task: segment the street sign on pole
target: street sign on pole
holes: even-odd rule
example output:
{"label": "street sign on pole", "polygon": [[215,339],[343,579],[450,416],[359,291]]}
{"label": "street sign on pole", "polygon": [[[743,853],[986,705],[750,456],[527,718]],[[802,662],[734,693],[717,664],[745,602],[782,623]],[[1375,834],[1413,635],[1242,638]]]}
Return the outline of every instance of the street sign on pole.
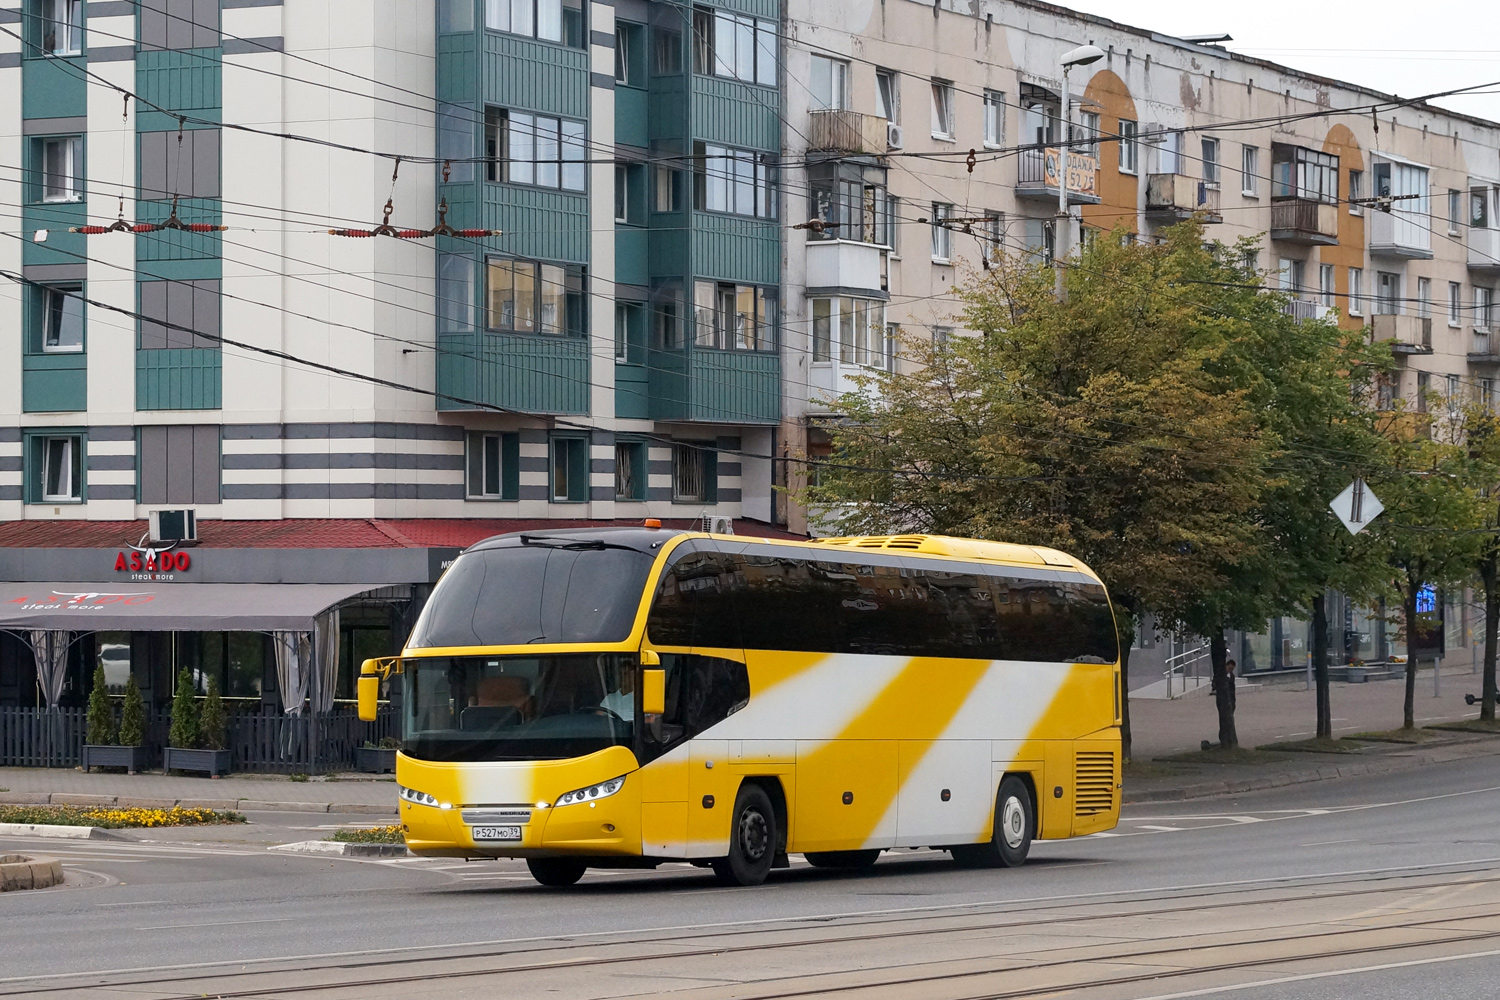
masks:
{"label": "street sign on pole", "polygon": [[1343,491],[1330,503],[1330,507],[1351,533],[1356,535],[1384,510],[1383,505],[1362,479],[1357,478],[1352,484]]}

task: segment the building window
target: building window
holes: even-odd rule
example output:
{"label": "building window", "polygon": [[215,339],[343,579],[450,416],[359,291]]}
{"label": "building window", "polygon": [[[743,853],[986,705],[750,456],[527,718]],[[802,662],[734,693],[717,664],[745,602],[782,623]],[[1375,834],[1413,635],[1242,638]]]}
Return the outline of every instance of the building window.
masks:
{"label": "building window", "polygon": [[1417,313],[1419,317],[1430,320],[1432,313],[1432,286],[1431,279],[1423,277],[1417,280]]}
{"label": "building window", "polygon": [[81,433],[39,432],[28,436],[27,446],[31,469],[28,484],[28,501],[34,503],[76,503],[85,500],[84,471],[85,438]]}
{"label": "building window", "polygon": [[666,166],[658,165],[653,168],[654,174],[654,211],[663,213],[680,211],[681,207],[680,193],[680,171]]}
{"label": "building window", "polygon": [[694,283],[694,343],[699,348],[746,351],[769,351],[775,349],[775,330],[777,306],[777,292],[774,288],[703,281]]}
{"label": "building window", "polygon": [[1242,148],[1242,194],[1247,197],[1258,197],[1259,163],[1259,147],[1245,144]]}
{"label": "building window", "polygon": [[81,53],[83,26],[83,0],[42,0],[41,47],[45,54],[52,55],[75,55]]}
{"label": "building window", "polygon": [[813,110],[847,110],[849,106],[848,84],[849,66],[847,62],[814,54],[811,58],[811,70],[810,93]]}
{"label": "building window", "polygon": [[586,331],[585,273],[580,266],[552,264],[528,260],[492,258],[487,261],[486,326],[492,330],[560,336],[582,336]]}
{"label": "building window", "polygon": [[1426,413],[1428,409],[1429,396],[1431,395],[1431,374],[1427,372],[1417,372],[1416,377],[1416,412]]}
{"label": "building window", "polygon": [[648,480],[646,460],[646,447],[643,442],[617,441],[615,447],[615,499],[621,501],[646,499],[646,488]]}
{"label": "building window", "polygon": [[840,364],[879,368],[885,366],[887,353],[884,301],[846,297],[813,299],[812,305],[814,332],[814,361],[830,361],[833,353],[832,332],[837,329],[837,354]]}
{"label": "building window", "polygon": [[1487,332],[1491,329],[1492,313],[1494,294],[1492,289],[1476,285],[1474,303],[1474,327],[1476,331]]}
{"label": "building window", "polygon": [[644,26],[627,22],[617,22],[615,34],[615,77],[617,84],[639,88],[645,86],[644,71]]}
{"label": "building window", "polygon": [[213,505],[220,503],[220,479],[221,457],[220,428],[216,425],[172,425],[168,426],[143,426],[138,430],[139,504]]}
{"label": "building window", "polygon": [[471,332],[475,323],[475,261],[471,258],[455,254],[440,254],[437,271],[438,307],[437,311],[439,328],[441,332]]}
{"label": "building window", "polygon": [[485,0],[485,25],[488,30],[534,38],[580,48],[585,45],[583,0]]}
{"label": "building window", "polygon": [[34,336],[34,341],[44,353],[61,352],[81,352],[84,348],[84,302],[81,288],[46,287],[39,290],[41,308],[39,336]]}
{"label": "building window", "polygon": [[438,0],[438,34],[469,33],[473,31],[473,21],[474,7],[473,0]]}
{"label": "building window", "polygon": [[220,175],[221,132],[216,128],[188,129],[181,130],[142,132],[139,137],[139,156],[140,198],[144,200],[166,200],[174,197],[191,198],[218,198],[221,192]]}
{"label": "building window", "polygon": [[1461,284],[1456,282],[1448,282],[1448,326],[1457,327],[1461,325]]}
{"label": "building window", "polygon": [[984,118],[984,143],[987,148],[998,148],[1004,145],[1004,121],[1005,99],[1003,93],[992,90],[985,90],[983,110]]}
{"label": "building window", "polygon": [[204,3],[199,0],[154,0],[138,4],[140,46],[141,50],[181,50],[219,47],[221,43],[219,3]]}
{"label": "building window", "polygon": [[1447,193],[1447,221],[1449,234],[1454,235],[1460,233],[1461,211],[1461,192],[1450,189]]}
{"label": "building window", "polygon": [[40,200],[44,202],[75,202],[81,200],[83,192],[82,153],[82,138],[77,136],[43,138],[36,141],[35,145],[38,165]]}
{"label": "building window", "polygon": [[1339,203],[1339,157],[1307,148],[1273,144],[1272,151],[1271,197],[1275,200],[1294,198],[1335,204]]}
{"label": "building window", "polygon": [[1098,137],[1100,133],[1100,117],[1099,113],[1086,111],[1079,114],[1080,123],[1073,134],[1073,145],[1076,150],[1097,160],[1098,156]]}
{"label": "building window", "polygon": [[709,447],[690,444],[675,444],[673,448],[672,467],[673,489],[673,503],[700,503],[711,504],[717,501],[717,488],[716,452]]}
{"label": "building window", "polygon": [[[1477,187],[1470,190],[1470,201],[1469,224],[1472,228],[1485,229],[1489,228],[1489,221],[1488,217],[1489,201],[1487,188]],[[1452,232],[1457,232],[1457,225],[1452,225]]]}
{"label": "building window", "polygon": [[776,204],[772,155],[737,149],[694,141],[695,182],[694,206],[697,210],[771,219],[775,217]]}
{"label": "building window", "polygon": [[1278,274],[1280,290],[1290,293],[1295,296],[1300,293],[1304,285],[1304,274],[1305,262],[1299,259],[1281,258],[1279,263]]}
{"label": "building window", "polygon": [[519,493],[519,435],[514,433],[502,433],[475,431],[466,435],[467,498],[481,500],[517,500]]}
{"label": "building window", "polygon": [[931,83],[931,133],[934,138],[952,140],[955,136],[954,118],[953,87],[951,82],[934,79]]}
{"label": "building window", "polygon": [[809,198],[812,217],[824,224],[824,228],[809,230],[809,240],[846,240],[878,245],[889,245],[892,214],[885,182],[885,170],[877,166],[844,162],[819,164],[809,168]]}
{"label": "building window", "polygon": [[589,441],[581,437],[553,437],[550,443],[550,498],[552,502],[583,502],[589,500]]}
{"label": "building window", "polygon": [[1220,180],[1219,147],[1219,140],[1211,138],[1205,138],[1201,140],[1202,163],[1202,172],[1204,183],[1217,188]]}
{"label": "building window", "polygon": [[896,71],[882,69],[876,69],[876,90],[877,116],[882,117],[893,123],[899,122],[899,96]]}
{"label": "building window", "polygon": [[1119,169],[1121,173],[1134,174],[1138,172],[1139,153],[1138,134],[1138,122],[1120,118],[1119,123],[1119,148],[1120,154]]}
{"label": "building window", "polygon": [[1026,251],[1031,254],[1040,256],[1043,261],[1049,262],[1053,259],[1054,245],[1054,226],[1051,220],[1041,219],[1026,219],[1024,223],[1024,240]]}
{"label": "building window", "polygon": [[726,77],[767,86],[777,86],[777,26],[775,22],[698,7],[693,14],[694,54],[694,71],[699,74]]}
{"label": "building window", "polygon": [[1401,274],[1393,272],[1378,271],[1376,295],[1375,312],[1380,315],[1397,315],[1402,313],[1401,286]]}
{"label": "building window", "polygon": [[1335,266],[1330,264],[1319,264],[1319,301],[1326,307],[1333,307],[1336,302],[1335,275]]}
{"label": "building window", "polygon": [[680,283],[674,280],[655,282],[652,289],[651,312],[651,327],[652,341],[659,350],[680,350],[685,346],[683,293]]}
{"label": "building window", "polygon": [[932,333],[933,344],[940,348],[947,346],[952,336],[953,331],[951,327],[943,326],[933,326]]}
{"label": "building window", "polygon": [[1362,170],[1349,170],[1348,181],[1349,214],[1354,215],[1363,215],[1363,207],[1361,200],[1364,196],[1364,175]]}
{"label": "building window", "polygon": [[629,171],[626,164],[619,163],[615,165],[615,223],[626,223],[630,221]]}
{"label": "building window", "polygon": [[220,280],[213,279],[190,281],[143,281],[139,283],[139,349],[144,350],[218,348],[221,325]]}
{"label": "building window", "polygon": [[1484,409],[1488,411],[1493,411],[1495,395],[1494,390],[1494,379],[1490,378],[1485,378],[1480,380],[1480,402]]}
{"label": "building window", "polygon": [[486,108],[486,180],[582,192],[587,188],[587,123],[496,108]]}
{"label": "building window", "polygon": [[953,216],[953,205],[944,203],[933,203],[931,220],[932,260],[936,263],[946,264],[950,262],[952,234],[944,222]]}
{"label": "building window", "polygon": [[678,75],[682,73],[682,32],[662,26],[653,26],[651,30],[652,34],[652,73],[659,76]]}
{"label": "building window", "polygon": [[898,355],[901,342],[902,330],[900,324],[890,323],[886,326],[884,347],[885,353],[883,368],[889,372],[896,372]]}
{"label": "building window", "polygon": [[1363,272],[1361,268],[1352,268],[1348,268],[1348,311],[1350,315],[1357,316],[1363,315]]}

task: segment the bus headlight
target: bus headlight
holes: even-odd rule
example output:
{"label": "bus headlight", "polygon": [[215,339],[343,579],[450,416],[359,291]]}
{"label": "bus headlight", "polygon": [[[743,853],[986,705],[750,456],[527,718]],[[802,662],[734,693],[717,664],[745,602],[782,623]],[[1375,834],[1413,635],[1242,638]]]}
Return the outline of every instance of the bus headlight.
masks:
{"label": "bus headlight", "polygon": [[424,792],[398,785],[398,797],[402,800],[412,803],[435,807],[439,805],[437,798]]}
{"label": "bus headlight", "polygon": [[556,801],[556,806],[562,806],[605,798],[616,794],[623,785],[624,777],[622,776],[581,789],[565,793],[559,796]]}

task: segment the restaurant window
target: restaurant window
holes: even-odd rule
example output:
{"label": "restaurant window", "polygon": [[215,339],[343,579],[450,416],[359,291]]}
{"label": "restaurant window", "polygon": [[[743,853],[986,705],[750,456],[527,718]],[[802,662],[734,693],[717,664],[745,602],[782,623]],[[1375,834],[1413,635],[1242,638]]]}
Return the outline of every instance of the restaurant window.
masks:
{"label": "restaurant window", "polygon": [[132,637],[130,632],[107,631],[95,633],[95,648],[97,665],[104,669],[107,694],[117,696],[125,694],[132,668]]}
{"label": "restaurant window", "polygon": [[143,426],[138,430],[139,504],[213,505],[221,502],[221,456],[220,429],[218,425],[171,425],[167,426]]}
{"label": "restaurant window", "polygon": [[777,26],[775,21],[758,19],[725,11],[699,7],[693,11],[694,71],[699,74],[719,76],[767,86],[777,86]]}
{"label": "restaurant window", "polygon": [[552,502],[584,502],[590,498],[589,477],[590,462],[589,451],[589,442],[585,437],[559,436],[550,440],[550,488],[549,495]]}
{"label": "restaurant window", "polygon": [[776,217],[774,155],[694,141],[694,206],[697,210],[771,219]]}
{"label": "restaurant window", "polygon": [[466,435],[467,498],[475,500],[515,500],[519,498],[519,435],[515,433],[472,431]]}
{"label": "restaurant window", "polygon": [[616,501],[645,500],[647,496],[648,475],[646,446],[644,442],[634,441],[617,441],[615,447],[615,497]]}
{"label": "restaurant window", "polygon": [[679,443],[673,446],[672,470],[674,503],[695,503],[712,504],[717,502],[717,452],[709,446]]}
{"label": "restaurant window", "polygon": [[694,282],[694,344],[700,348],[742,351],[773,351],[776,343],[775,331],[777,319],[777,290],[769,287],[701,281]]}
{"label": "restaurant window", "polygon": [[485,27],[489,30],[563,44],[570,47],[582,48],[585,44],[583,0],[485,0]]}
{"label": "restaurant window", "polygon": [[583,122],[487,106],[485,115],[486,177],[488,181],[581,192],[587,189],[587,124]]}
{"label": "restaurant window", "polygon": [[582,336],[586,331],[585,272],[580,266],[505,258],[490,258],[486,263],[486,326],[492,330],[554,336]]}
{"label": "restaurant window", "polygon": [[139,10],[139,38],[141,51],[217,48],[221,45],[220,17],[220,4],[216,2],[205,3],[201,0],[152,0],[136,4]]}

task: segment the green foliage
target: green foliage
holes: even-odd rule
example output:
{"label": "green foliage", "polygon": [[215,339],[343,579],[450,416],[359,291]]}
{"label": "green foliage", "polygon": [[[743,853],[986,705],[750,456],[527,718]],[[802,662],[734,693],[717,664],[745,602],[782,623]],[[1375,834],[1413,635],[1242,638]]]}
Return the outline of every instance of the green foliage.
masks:
{"label": "green foliage", "polygon": [[120,746],[140,746],[144,741],[146,721],[145,705],[137,682],[133,673],[128,677],[122,706],[120,727],[118,737]]}
{"label": "green foliage", "polygon": [[115,738],[115,723],[112,703],[107,692],[107,683],[103,665],[98,665],[95,669],[92,680],[92,686],[87,705],[87,742],[94,746],[112,745]]}
{"label": "green foliage", "polygon": [[371,828],[348,828],[337,830],[325,839],[334,842],[369,844],[404,844],[404,837],[398,824]]}
{"label": "green foliage", "polygon": [[216,679],[210,677],[206,696],[202,705],[198,733],[198,746],[203,749],[214,750],[225,749],[226,720],[224,707]]}
{"label": "green foliage", "polygon": [[199,727],[199,715],[194,692],[194,679],[190,669],[184,667],[177,677],[176,689],[171,709],[171,718],[169,734],[169,745],[181,749],[197,748]]}

